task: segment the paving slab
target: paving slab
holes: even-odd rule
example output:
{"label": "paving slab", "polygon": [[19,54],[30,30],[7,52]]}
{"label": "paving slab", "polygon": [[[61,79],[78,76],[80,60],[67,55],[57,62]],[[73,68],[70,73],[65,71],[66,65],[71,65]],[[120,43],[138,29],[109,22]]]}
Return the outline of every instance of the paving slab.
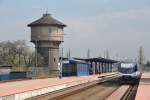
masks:
{"label": "paving slab", "polygon": [[106,75],[113,74],[115,73],[105,73],[103,74],[97,75],[93,75],[78,77],[71,77],[59,79],[60,78],[55,78],[39,79],[30,80],[18,81],[14,82],[0,83],[0,97],[9,95],[13,94],[22,93],[27,91],[31,91],[44,88],[51,87],[63,84],[81,81],[88,80],[93,80],[102,75]]}
{"label": "paving slab", "polygon": [[150,100],[150,72],[146,72],[142,74],[139,84],[137,92],[135,99],[136,100]]}

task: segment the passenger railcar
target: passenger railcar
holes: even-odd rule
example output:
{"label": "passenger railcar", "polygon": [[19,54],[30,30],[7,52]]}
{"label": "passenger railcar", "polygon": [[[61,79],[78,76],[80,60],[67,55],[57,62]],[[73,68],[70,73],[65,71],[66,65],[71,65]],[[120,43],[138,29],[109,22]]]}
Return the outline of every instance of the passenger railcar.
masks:
{"label": "passenger railcar", "polygon": [[62,71],[62,75],[63,77],[68,76],[85,76],[89,75],[89,72],[90,64],[84,61],[79,60],[75,60],[73,59],[71,60],[63,61]]}
{"label": "passenger railcar", "polygon": [[122,83],[137,83],[140,77],[140,71],[138,69],[138,64],[136,63],[126,63],[122,62],[124,63],[119,63],[118,69],[119,77],[119,82]]}

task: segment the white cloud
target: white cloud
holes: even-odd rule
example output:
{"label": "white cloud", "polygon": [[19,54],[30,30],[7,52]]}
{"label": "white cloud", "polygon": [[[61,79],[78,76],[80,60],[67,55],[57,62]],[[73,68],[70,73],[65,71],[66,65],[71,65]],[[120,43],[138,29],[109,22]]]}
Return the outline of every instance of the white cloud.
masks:
{"label": "white cloud", "polygon": [[143,9],[131,9],[127,11],[123,12],[115,12],[111,14],[111,17],[114,18],[122,18],[135,19],[139,18],[150,17],[150,8],[145,8]]}
{"label": "white cloud", "polygon": [[[147,42],[150,41],[147,37],[150,37],[149,33],[150,31],[147,27],[145,30],[145,26],[150,25],[150,19],[149,21],[150,14],[150,10],[149,8],[146,8],[142,9],[131,9],[127,11],[121,12],[116,12],[104,14],[101,14],[97,16],[89,16],[77,18],[68,18],[64,20],[68,26],[66,29],[66,33],[67,31],[70,35],[68,39],[66,36],[65,43],[65,47],[68,48],[72,48],[72,51],[74,55],[79,56],[84,56],[87,49],[87,48],[91,48],[94,56],[96,56],[100,51],[102,52],[107,49],[109,49],[111,53],[114,53],[111,55],[116,55],[116,53],[117,53],[121,54],[121,57],[125,57],[126,55],[130,55],[131,58],[137,56],[135,52],[137,51],[138,52],[137,48],[141,45],[143,45],[148,52],[149,47],[147,47]],[[142,24],[143,25],[138,25],[141,23],[140,20],[142,20]],[[147,52],[147,54],[146,58],[150,56]],[[127,50],[126,49],[126,48],[131,48]],[[135,20],[134,21],[134,22],[131,21]],[[135,25],[138,24],[137,26]]]}

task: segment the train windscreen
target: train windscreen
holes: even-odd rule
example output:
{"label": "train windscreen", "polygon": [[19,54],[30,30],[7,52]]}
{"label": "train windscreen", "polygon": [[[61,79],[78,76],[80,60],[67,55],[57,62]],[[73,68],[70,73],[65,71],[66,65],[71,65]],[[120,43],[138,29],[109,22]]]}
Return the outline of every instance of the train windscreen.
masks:
{"label": "train windscreen", "polygon": [[119,72],[127,74],[130,74],[134,72],[134,68],[121,68],[120,67]]}
{"label": "train windscreen", "polygon": [[133,63],[121,63],[119,70],[119,72],[127,74],[129,74],[133,73],[137,71],[137,66]]}

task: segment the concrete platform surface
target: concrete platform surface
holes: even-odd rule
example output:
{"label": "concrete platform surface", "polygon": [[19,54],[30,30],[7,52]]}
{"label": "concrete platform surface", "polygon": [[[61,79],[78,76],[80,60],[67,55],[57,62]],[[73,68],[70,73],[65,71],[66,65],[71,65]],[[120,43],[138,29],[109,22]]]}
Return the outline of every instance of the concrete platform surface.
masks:
{"label": "concrete platform surface", "polygon": [[55,78],[39,79],[30,80],[18,81],[14,82],[0,83],[0,97],[4,97],[5,96],[14,94],[23,93],[27,91],[33,91],[39,89],[50,87],[51,87],[63,84],[76,82],[80,82],[86,80],[90,81],[91,80],[96,80],[99,76],[104,75],[114,74],[114,72],[112,73],[106,73],[98,75],[83,76],[81,77],[71,77],[59,79],[60,78]]}
{"label": "concrete platform surface", "polygon": [[150,79],[150,72],[146,72],[142,74],[141,79]]}
{"label": "concrete platform surface", "polygon": [[146,72],[142,74],[139,84],[136,96],[135,100],[150,100],[150,72]]}

